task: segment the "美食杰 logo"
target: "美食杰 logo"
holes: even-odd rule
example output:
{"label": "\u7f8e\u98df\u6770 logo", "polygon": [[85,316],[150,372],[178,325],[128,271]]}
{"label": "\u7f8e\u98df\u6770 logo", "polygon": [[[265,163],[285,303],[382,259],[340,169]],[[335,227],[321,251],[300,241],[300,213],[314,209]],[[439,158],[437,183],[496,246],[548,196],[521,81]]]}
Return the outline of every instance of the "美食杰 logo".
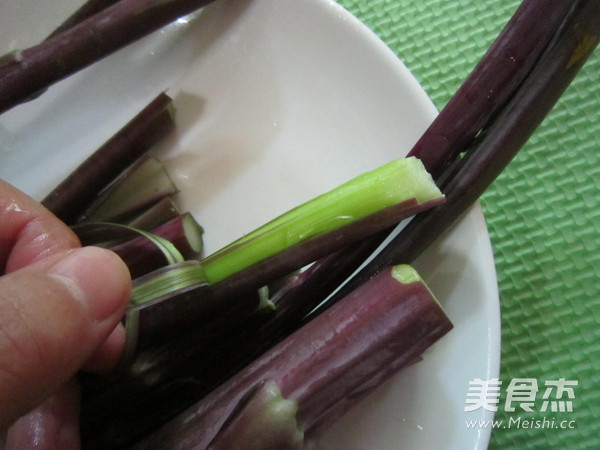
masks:
{"label": "\u7f8e\u98df\u6770 logo", "polygon": [[[534,378],[514,378],[504,386],[502,381],[497,378],[487,380],[477,379],[470,380],[466,397],[464,411],[469,412],[485,410],[496,413],[501,407],[504,412],[519,414],[528,414],[524,417],[520,416],[511,416],[508,421],[498,420],[467,420],[467,428],[509,428],[513,427],[524,428],[575,428],[575,419],[555,416],[565,413],[572,413],[575,396],[575,390],[579,383],[577,380],[569,380],[562,378],[540,382]],[[503,387],[506,395],[501,396]],[[500,400],[504,399],[503,405]]]}

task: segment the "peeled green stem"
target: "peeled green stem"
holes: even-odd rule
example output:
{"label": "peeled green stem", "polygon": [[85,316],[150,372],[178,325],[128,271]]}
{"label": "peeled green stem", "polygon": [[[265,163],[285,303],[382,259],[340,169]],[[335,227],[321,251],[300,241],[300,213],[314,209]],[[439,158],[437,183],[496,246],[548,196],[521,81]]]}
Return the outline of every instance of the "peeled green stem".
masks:
{"label": "peeled green stem", "polygon": [[418,212],[438,205],[443,202],[443,197],[416,157],[395,161],[354,179],[336,189],[294,209],[205,259],[201,260],[202,281],[206,281],[210,286],[190,287],[152,300],[129,311],[128,315],[135,316],[136,335],[142,343],[147,340],[153,341],[173,329],[187,329],[203,319],[208,304],[218,308],[239,299],[279,278],[289,274],[332,252],[384,229]]}
{"label": "peeled green stem", "polygon": [[266,259],[288,248],[298,245],[355,222],[379,211],[413,199],[419,204],[440,198],[441,194],[419,160],[415,158],[407,158],[393,161],[379,168],[361,175],[347,182],[335,189],[317,197],[289,211],[206,258],[202,262],[207,280],[212,283],[220,281],[258,262]]}

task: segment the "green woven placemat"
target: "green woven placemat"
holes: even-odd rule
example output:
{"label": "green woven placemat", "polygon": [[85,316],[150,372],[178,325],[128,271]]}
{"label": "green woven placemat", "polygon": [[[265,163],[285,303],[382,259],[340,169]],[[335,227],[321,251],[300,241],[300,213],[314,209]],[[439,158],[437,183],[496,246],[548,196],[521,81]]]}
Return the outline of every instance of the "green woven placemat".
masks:
{"label": "green woven placemat", "polygon": [[[497,269],[502,311],[502,346],[500,379],[505,387],[515,379],[535,380],[539,388],[532,413],[506,411],[507,391],[503,389],[496,418],[506,427],[493,430],[490,449],[600,449],[600,434],[597,429],[600,418],[600,276],[600,157],[600,53],[598,49],[535,134],[481,200],[489,227]],[[342,4],[381,37],[410,69],[439,108],[443,107],[502,28],[520,3],[516,0],[340,0]],[[579,382],[572,390],[573,400],[565,390],[561,399],[571,401],[572,411],[552,412],[551,405],[542,413],[546,382],[561,379]],[[524,419],[540,420],[526,426]],[[556,389],[548,399],[558,398]]]}

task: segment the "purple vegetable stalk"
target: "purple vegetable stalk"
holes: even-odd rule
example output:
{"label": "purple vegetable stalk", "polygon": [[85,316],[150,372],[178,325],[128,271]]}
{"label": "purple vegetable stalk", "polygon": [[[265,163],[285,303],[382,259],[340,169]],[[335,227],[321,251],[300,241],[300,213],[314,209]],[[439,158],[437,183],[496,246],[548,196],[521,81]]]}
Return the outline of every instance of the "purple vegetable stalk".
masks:
{"label": "purple vegetable stalk", "polygon": [[458,156],[473,139],[505,104],[533,68],[544,50],[554,37],[557,31],[578,0],[549,1],[545,0],[524,0],[497,38],[468,77],[427,130],[411,150],[408,156],[415,156],[422,160],[427,169],[436,179],[453,159]]}
{"label": "purple vegetable stalk", "polygon": [[5,111],[26,100],[40,91],[105,57],[119,49],[157,30],[178,18],[199,9],[213,0],[121,0],[33,47],[4,56],[0,65],[0,113]]}
{"label": "purple vegetable stalk", "polygon": [[46,40],[55,36],[71,28],[81,22],[119,1],[120,0],[88,0],[80,7],[68,18],[48,36]]}
{"label": "purple vegetable stalk", "polygon": [[329,425],[393,374],[420,358],[424,351],[449,331],[452,325],[438,303],[413,269],[407,266],[398,266],[382,272],[284,340],[182,414],[142,441],[137,448],[223,449],[260,442],[263,449],[295,448],[288,442],[312,441]]}
{"label": "purple vegetable stalk", "polygon": [[172,100],[167,94],[161,93],[120,130],[82,163],[43,200],[42,204],[67,224],[72,224],[94,200],[98,193],[143,155],[155,144],[174,128]]}
{"label": "purple vegetable stalk", "polygon": [[[118,1],[119,0],[89,0],[79,8],[53,31],[45,40],[47,40],[65,31],[84,20]],[[26,98],[23,102],[29,101],[33,100],[43,94],[48,89],[42,89]],[[15,58],[15,53],[10,53],[4,57],[11,61]]]}

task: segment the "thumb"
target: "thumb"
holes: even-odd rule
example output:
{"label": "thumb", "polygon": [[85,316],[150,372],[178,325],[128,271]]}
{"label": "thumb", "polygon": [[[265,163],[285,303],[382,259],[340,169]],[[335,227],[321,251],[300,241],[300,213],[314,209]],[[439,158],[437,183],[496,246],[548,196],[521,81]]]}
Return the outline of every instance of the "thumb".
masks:
{"label": "thumb", "polygon": [[126,304],[130,294],[131,282],[127,268],[115,254],[99,248],[89,247],[75,249],[0,277],[0,406],[0,429],[41,402],[68,382],[110,334],[124,314]]}

